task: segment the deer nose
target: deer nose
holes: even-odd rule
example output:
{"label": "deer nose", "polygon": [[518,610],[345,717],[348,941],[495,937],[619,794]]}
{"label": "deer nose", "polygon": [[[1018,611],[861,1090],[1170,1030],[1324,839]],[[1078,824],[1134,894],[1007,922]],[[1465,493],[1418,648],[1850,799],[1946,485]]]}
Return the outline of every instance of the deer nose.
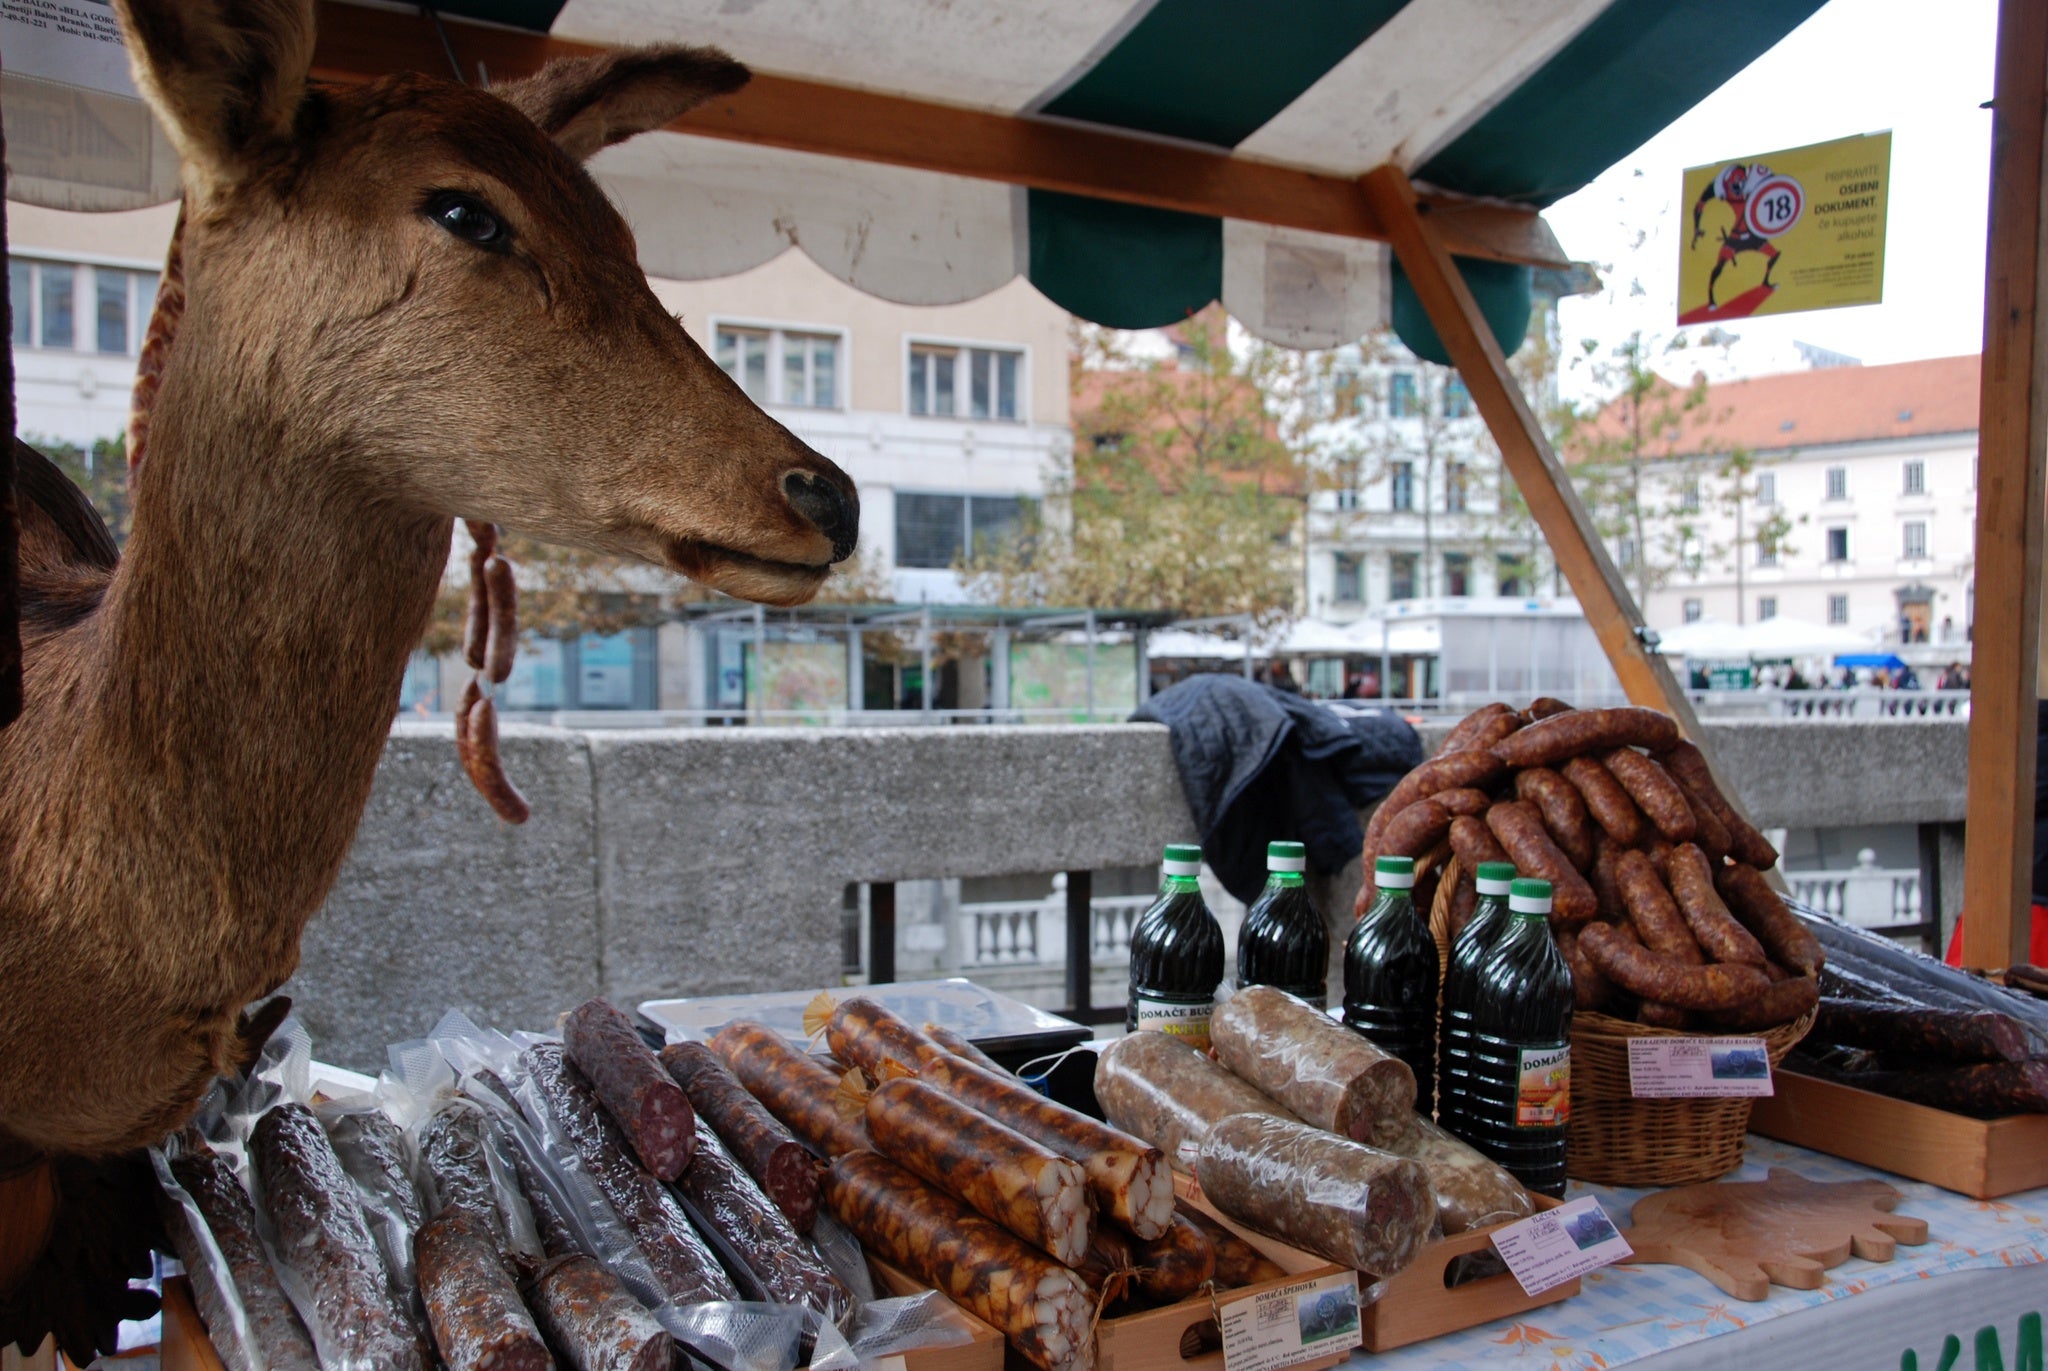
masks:
{"label": "deer nose", "polygon": [[782,484],[787,499],[798,512],[831,540],[833,563],[846,560],[856,548],[858,531],[858,504],[851,494],[830,480],[809,472],[791,471],[785,474]]}

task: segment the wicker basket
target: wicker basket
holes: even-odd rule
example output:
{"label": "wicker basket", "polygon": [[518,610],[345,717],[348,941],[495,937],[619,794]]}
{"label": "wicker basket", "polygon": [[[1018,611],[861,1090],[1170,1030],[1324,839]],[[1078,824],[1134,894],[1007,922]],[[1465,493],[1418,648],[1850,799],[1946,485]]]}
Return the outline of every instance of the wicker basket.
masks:
{"label": "wicker basket", "polygon": [[[1749,1099],[1632,1099],[1627,1041],[1633,1038],[1689,1036],[1681,1032],[1617,1019],[1599,1013],[1583,1012],[1574,1015],[1572,1037],[1571,1115],[1567,1133],[1567,1170],[1576,1179],[1611,1185],[1664,1187],[1714,1180],[1740,1166],[1753,1101]],[[1762,1034],[1773,1069],[1810,1029],[1815,1015],[1810,1012],[1799,1019]]]}

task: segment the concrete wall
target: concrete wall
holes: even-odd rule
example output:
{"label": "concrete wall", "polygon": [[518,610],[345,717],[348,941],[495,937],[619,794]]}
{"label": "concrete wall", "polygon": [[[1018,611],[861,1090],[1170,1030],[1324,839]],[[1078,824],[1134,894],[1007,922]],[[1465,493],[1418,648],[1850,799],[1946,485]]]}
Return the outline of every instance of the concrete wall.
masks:
{"label": "concrete wall", "polygon": [[[446,725],[397,724],[349,862],[305,938],[300,972],[289,985],[325,1059],[375,1069],[386,1044],[420,1034],[450,1005],[504,1027],[538,1027],[599,990],[626,1004],[653,996],[836,984],[839,980],[844,883],[1091,869],[1152,863],[1164,842],[1195,839],[1163,727],[1146,725],[879,729],[763,729],[570,732],[515,724],[504,731],[507,769],[533,803],[534,819],[516,829],[495,820],[461,775]],[[1934,721],[1734,722],[1708,726],[1754,820],[1764,827],[1960,821],[1964,811],[1966,724]],[[1356,862],[1317,891],[1334,921],[1347,916],[1360,881]]]}

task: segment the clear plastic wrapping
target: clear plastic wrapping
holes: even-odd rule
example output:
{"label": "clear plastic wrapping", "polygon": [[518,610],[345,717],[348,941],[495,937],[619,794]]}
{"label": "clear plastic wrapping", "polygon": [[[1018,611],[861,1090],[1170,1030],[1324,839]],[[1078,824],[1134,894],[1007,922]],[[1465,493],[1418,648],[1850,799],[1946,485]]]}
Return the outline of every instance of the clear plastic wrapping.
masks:
{"label": "clear plastic wrapping", "polygon": [[1286,1107],[1306,1123],[1368,1144],[1400,1135],[1414,1115],[1416,1084],[1411,1068],[1303,1001],[1267,985],[1240,987],[1218,999],[1211,1020],[1211,1042],[1217,1058],[1233,1074]]}
{"label": "clear plastic wrapping", "polygon": [[1386,1151],[1418,1161],[1426,1171],[1444,1234],[1455,1234],[1527,1217],[1535,1211],[1529,1192],[1502,1167],[1427,1118],[1416,1115],[1405,1133],[1384,1143]]}
{"label": "clear plastic wrapping", "polygon": [[1107,1119],[1118,1128],[1159,1148],[1174,1169],[1191,1174],[1201,1142],[1215,1123],[1233,1114],[1263,1112],[1294,1121],[1294,1114],[1183,1041],[1162,1033],[1148,1031],[1130,1034],[1108,1045],[1100,1054],[1094,1076],[1094,1091]]}
{"label": "clear plastic wrapping", "polygon": [[1436,1224],[1436,1205],[1422,1164],[1306,1125],[1259,1114],[1239,1114],[1217,1122],[1202,1145],[1195,1172],[1206,1198],[1222,1214],[1254,1231],[1335,1262],[1384,1278],[1396,1274],[1412,1261]]}

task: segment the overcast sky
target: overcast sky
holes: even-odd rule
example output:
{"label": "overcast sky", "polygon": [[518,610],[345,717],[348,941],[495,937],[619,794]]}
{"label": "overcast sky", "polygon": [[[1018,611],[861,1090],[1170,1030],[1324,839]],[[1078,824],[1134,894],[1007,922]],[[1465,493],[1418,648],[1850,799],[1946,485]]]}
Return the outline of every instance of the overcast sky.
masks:
{"label": "overcast sky", "polygon": [[[1546,215],[1569,255],[1601,266],[1606,293],[1564,301],[1560,320],[1568,358],[1583,337],[1611,344],[1638,328],[1661,345],[1675,334],[1677,256],[1689,229],[1689,213],[1678,206],[1682,169],[1890,128],[1894,134],[1883,304],[1741,321],[1725,326],[1740,339],[1718,356],[1689,352],[1658,368],[1686,377],[1703,364],[1713,376],[1765,374],[1798,366],[1793,340],[1805,341],[1876,364],[1980,351],[1991,113],[1979,107],[1992,96],[1996,0],[1831,0],[1816,15],[1706,100],[1580,192],[1552,206]],[[1593,384],[1580,366],[1562,377],[1566,396],[1586,397]]]}

